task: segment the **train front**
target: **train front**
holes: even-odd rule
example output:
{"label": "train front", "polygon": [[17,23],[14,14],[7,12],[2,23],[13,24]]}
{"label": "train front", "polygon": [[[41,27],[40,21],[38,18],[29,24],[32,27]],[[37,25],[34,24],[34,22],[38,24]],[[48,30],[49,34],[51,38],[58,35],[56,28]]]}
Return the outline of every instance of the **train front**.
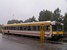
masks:
{"label": "train front", "polygon": [[52,24],[52,39],[54,40],[58,40],[64,37],[63,35],[64,33],[64,24],[59,22],[53,21]]}

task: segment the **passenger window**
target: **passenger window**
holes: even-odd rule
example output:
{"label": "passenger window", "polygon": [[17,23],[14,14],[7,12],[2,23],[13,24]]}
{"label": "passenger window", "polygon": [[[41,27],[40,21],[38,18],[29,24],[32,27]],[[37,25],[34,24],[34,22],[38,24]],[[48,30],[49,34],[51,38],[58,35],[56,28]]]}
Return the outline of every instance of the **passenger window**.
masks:
{"label": "passenger window", "polygon": [[31,30],[31,26],[28,26],[28,30],[30,31]]}
{"label": "passenger window", "polygon": [[40,29],[40,27],[38,26],[32,26],[32,30],[35,31],[39,31]]}
{"label": "passenger window", "polygon": [[24,30],[27,30],[27,28],[28,27],[24,26]]}
{"label": "passenger window", "polygon": [[23,28],[24,27],[20,26],[20,30],[23,30]]}
{"label": "passenger window", "polygon": [[38,31],[40,31],[40,26],[36,26],[38,27]]}
{"label": "passenger window", "polygon": [[16,27],[12,26],[12,30],[15,30],[15,28]]}
{"label": "passenger window", "polygon": [[15,26],[15,30],[19,30],[19,27],[17,26]]}
{"label": "passenger window", "polygon": [[31,26],[33,27],[33,31],[36,31],[36,26]]}
{"label": "passenger window", "polygon": [[26,30],[31,29],[26,26],[20,26],[20,30]]}
{"label": "passenger window", "polygon": [[11,30],[11,26],[10,25],[9,30]]}
{"label": "passenger window", "polygon": [[8,30],[10,30],[10,26],[9,25]]}

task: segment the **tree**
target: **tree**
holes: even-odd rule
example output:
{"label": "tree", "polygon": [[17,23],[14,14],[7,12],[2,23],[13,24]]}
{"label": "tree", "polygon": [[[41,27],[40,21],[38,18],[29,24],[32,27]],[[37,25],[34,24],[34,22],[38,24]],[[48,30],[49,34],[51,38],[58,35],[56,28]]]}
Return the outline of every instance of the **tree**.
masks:
{"label": "tree", "polygon": [[34,16],[33,17],[26,20],[23,22],[34,22],[32,21],[36,22],[37,21]]}
{"label": "tree", "polygon": [[65,13],[64,18],[64,28],[66,32],[67,30],[67,13]]}
{"label": "tree", "polygon": [[46,10],[47,11],[44,10],[39,13],[39,17],[38,20],[41,21],[46,21],[51,20],[51,19],[53,15],[54,14],[50,11]]}
{"label": "tree", "polygon": [[54,11],[52,19],[54,21],[60,21],[61,22],[63,17],[62,16],[61,14],[60,16],[61,10],[58,8]]}
{"label": "tree", "polygon": [[17,20],[13,19],[15,20],[10,20],[6,23],[9,24],[18,23],[22,23],[24,21],[20,20]]}
{"label": "tree", "polygon": [[61,15],[60,16],[58,19],[58,21],[63,23],[64,17],[65,16]]}

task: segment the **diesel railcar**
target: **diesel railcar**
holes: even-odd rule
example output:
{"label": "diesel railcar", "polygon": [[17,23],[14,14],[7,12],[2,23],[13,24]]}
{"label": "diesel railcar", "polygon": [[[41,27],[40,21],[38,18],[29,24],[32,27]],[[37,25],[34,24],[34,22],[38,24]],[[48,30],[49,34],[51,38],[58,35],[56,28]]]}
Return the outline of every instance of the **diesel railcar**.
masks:
{"label": "diesel railcar", "polygon": [[[35,22],[23,23],[19,23],[15,24],[17,23],[13,24],[9,24],[5,25],[4,26],[2,31],[4,35],[5,33],[8,34],[14,34],[25,35],[34,36],[38,36],[39,38],[40,34],[40,30],[41,32],[43,29],[44,33],[44,37],[55,39],[59,39],[63,37],[64,31],[64,27],[63,23],[58,22],[54,21],[44,21],[40,22]],[[43,28],[40,27],[43,26]]]}

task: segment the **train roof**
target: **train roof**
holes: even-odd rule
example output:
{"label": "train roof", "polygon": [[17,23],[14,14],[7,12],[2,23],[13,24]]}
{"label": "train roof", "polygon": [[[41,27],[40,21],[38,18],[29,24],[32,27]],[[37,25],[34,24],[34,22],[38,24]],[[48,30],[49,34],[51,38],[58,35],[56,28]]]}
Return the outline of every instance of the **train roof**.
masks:
{"label": "train roof", "polygon": [[[56,25],[54,24],[59,23],[61,22],[51,21],[41,21],[39,22],[33,22],[23,23],[19,23],[9,24],[3,25],[6,26],[25,26],[30,25],[34,26],[35,25],[41,25],[42,24],[47,25],[51,25],[49,24]],[[62,23],[62,25],[63,25],[63,24]]]}

